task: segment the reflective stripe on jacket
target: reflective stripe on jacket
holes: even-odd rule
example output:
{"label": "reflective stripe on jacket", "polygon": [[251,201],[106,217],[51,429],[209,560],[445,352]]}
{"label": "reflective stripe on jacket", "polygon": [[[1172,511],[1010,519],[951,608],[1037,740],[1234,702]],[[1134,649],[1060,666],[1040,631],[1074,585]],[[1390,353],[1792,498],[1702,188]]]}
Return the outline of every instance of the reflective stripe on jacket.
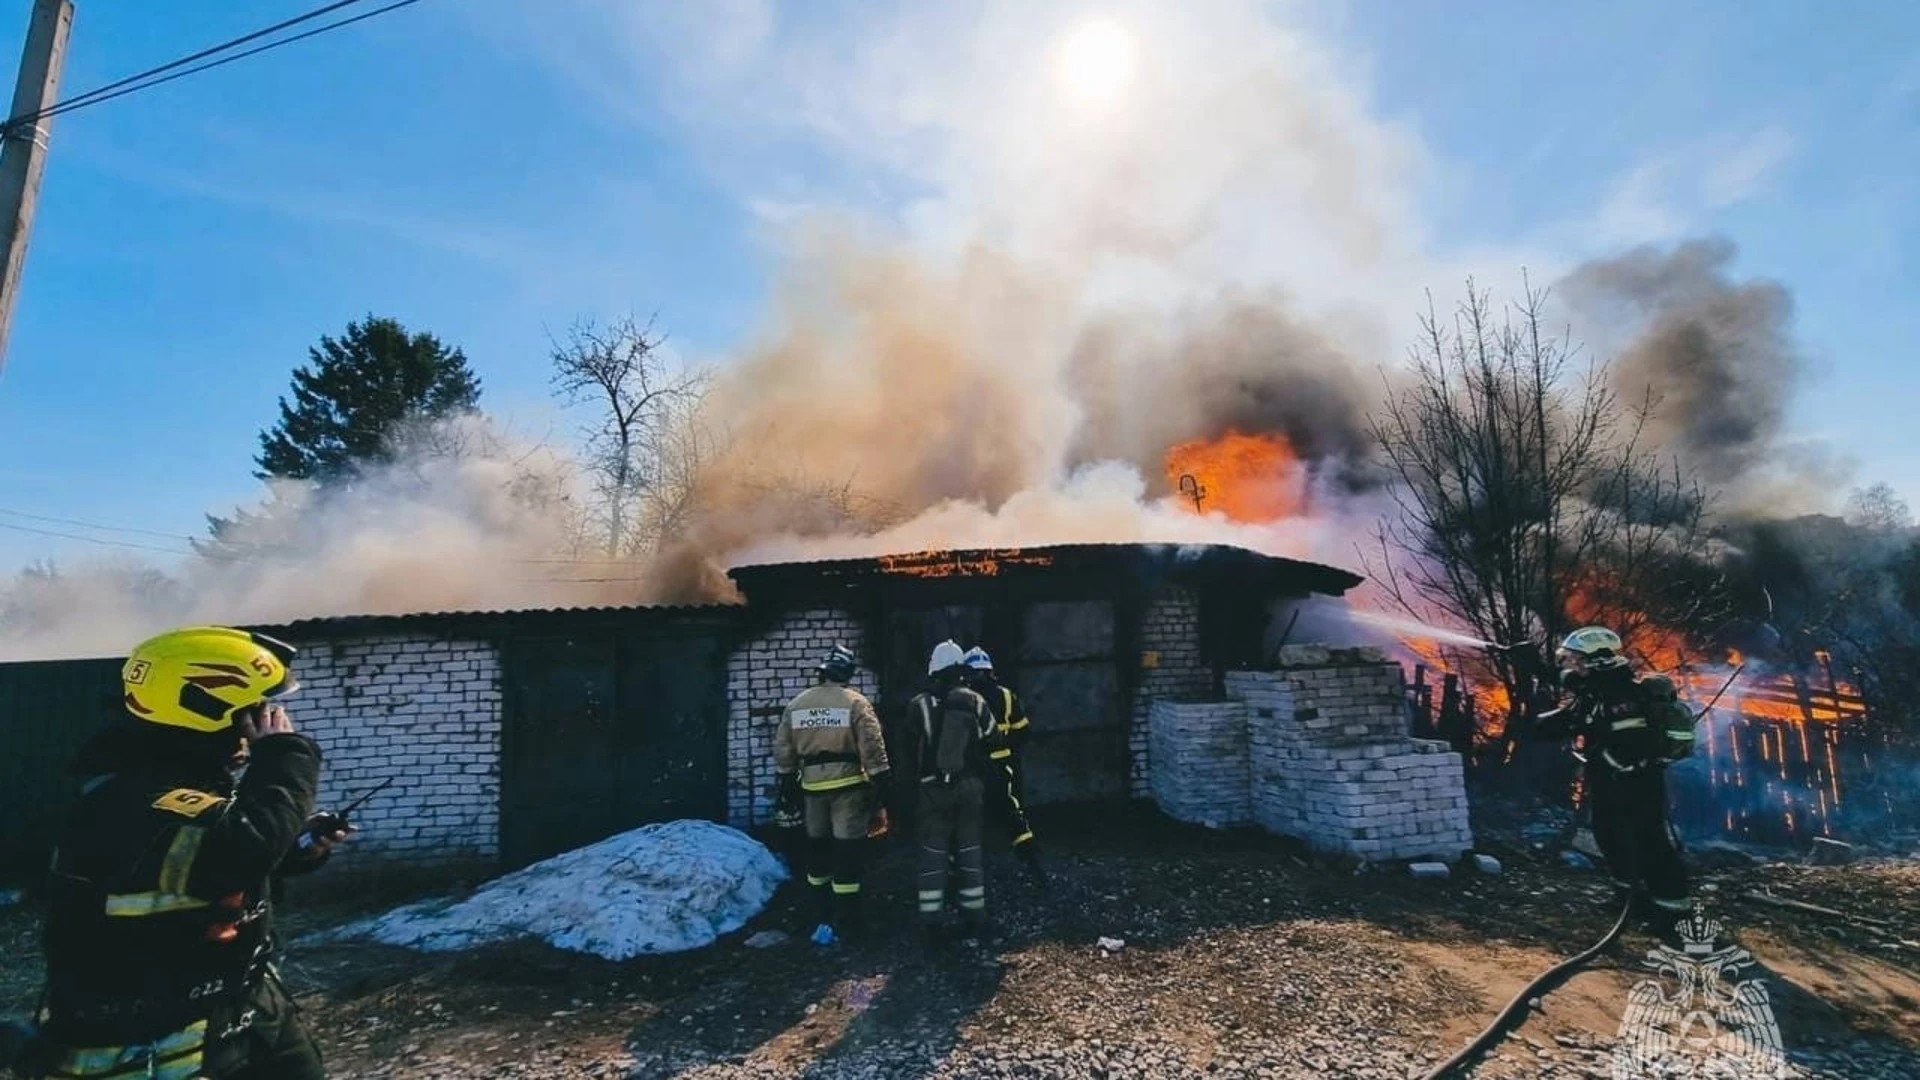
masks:
{"label": "reflective stripe on jacket", "polygon": [[297,871],[295,841],[313,808],[321,754],[305,736],[286,734],[259,739],[251,746],[251,762],[236,788],[229,779],[181,771],[168,761],[143,762],[90,784],[62,827],[51,868],[45,937],[48,989],[43,1029],[64,1056],[60,1071],[77,1076],[113,1076],[134,1059],[145,1077],[150,1057],[157,1077],[198,1070],[198,1043],[229,1026],[274,957],[269,876]]}
{"label": "reflective stripe on jacket", "polygon": [[992,760],[1004,760],[1013,756],[1017,746],[1030,726],[1030,719],[1018,697],[1008,686],[995,685],[996,694],[988,698],[990,705],[997,701],[996,720],[997,742],[989,754]]}
{"label": "reflective stripe on jacket", "polygon": [[827,792],[858,785],[890,769],[877,714],[866,697],[850,687],[827,682],[802,692],[785,708],[775,734],[775,767],[781,774],[799,773],[801,789],[811,792]]}

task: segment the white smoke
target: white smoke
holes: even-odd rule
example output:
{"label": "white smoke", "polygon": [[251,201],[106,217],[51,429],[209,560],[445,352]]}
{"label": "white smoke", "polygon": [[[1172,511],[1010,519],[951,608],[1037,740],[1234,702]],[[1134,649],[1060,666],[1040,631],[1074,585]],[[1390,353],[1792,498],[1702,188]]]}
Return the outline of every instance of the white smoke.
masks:
{"label": "white smoke", "polygon": [[496,430],[483,418],[468,415],[422,427],[399,436],[394,461],[367,469],[352,485],[325,490],[300,481],[276,481],[260,505],[245,509],[223,535],[170,573],[130,558],[22,574],[0,597],[0,661],[116,654],[165,627],[192,623],[271,624],[322,616],[630,602],[640,595],[630,568],[563,562],[578,552],[576,478],[565,452],[521,442]]}
{"label": "white smoke", "polygon": [[[706,417],[718,444],[682,541],[648,564],[581,563],[579,482],[567,453],[488,436],[458,455],[418,447],[344,492],[280,488],[273,514],[238,529],[221,558],[194,560],[164,588],[16,588],[0,656],[120,650],[151,628],[185,621],[274,622],[318,615],[720,598],[725,567],[752,561],[1084,541],[1220,542],[1346,564],[1378,507],[1350,493],[1346,465],[1365,448],[1358,423],[1428,286],[1447,286],[1475,268],[1496,292],[1524,265],[1549,278],[1559,268],[1536,254],[1478,249],[1469,260],[1436,249],[1417,211],[1436,163],[1410,130],[1381,119],[1364,90],[1364,65],[1288,22],[1288,8],[1254,0],[1102,4],[1014,2],[918,5],[622,4],[559,0],[490,11],[497,29],[552,57],[606,108],[658,101],[684,124],[700,158],[762,215],[785,257],[777,299],[739,355],[714,358],[720,374]],[[1244,526],[1186,512],[1158,467],[1167,446],[1239,426],[1283,433],[1307,457],[1312,513],[1274,526]],[[1129,43],[1131,71],[1104,96],[1077,92],[1061,76],[1064,43],[1097,15]]]}

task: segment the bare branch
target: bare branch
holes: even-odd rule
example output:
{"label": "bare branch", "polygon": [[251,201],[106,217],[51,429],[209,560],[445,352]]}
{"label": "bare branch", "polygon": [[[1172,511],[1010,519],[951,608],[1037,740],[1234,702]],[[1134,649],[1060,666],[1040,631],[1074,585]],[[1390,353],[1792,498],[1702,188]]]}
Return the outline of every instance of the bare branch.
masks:
{"label": "bare branch", "polygon": [[[1611,622],[1634,644],[1665,659],[1678,649],[1668,630],[1691,636],[1725,611],[1724,589],[1699,572],[1707,547],[1707,497],[1672,466],[1647,454],[1641,441],[1656,400],[1625,408],[1608,387],[1604,366],[1589,362],[1579,377],[1571,335],[1543,331],[1547,294],[1528,283],[1517,302],[1499,308],[1469,279],[1464,298],[1444,324],[1428,302],[1408,372],[1369,419],[1372,434],[1398,483],[1390,494],[1398,515],[1377,529],[1367,568],[1392,603],[1418,616],[1443,616],[1492,641],[1542,640],[1572,623]],[[1491,653],[1478,661],[1501,679],[1516,714],[1532,694],[1526,666]]]}
{"label": "bare branch", "polygon": [[713,452],[713,440],[698,418],[711,380],[707,371],[672,364],[661,350],[666,338],[655,332],[652,320],[642,324],[629,315],[603,328],[588,320],[574,325],[565,341],[552,343],[553,383],[556,394],[568,405],[591,410],[594,420],[585,427],[585,465],[592,480],[603,551],[612,558],[652,550],[682,527],[689,516],[698,466]]}

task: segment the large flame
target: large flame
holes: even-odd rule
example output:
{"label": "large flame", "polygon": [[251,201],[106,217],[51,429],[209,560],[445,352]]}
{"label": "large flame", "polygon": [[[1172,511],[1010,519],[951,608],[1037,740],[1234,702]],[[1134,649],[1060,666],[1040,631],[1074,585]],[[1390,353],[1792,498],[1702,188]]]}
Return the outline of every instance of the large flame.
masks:
{"label": "large flame", "polygon": [[[1622,594],[1602,581],[1585,581],[1570,594],[1566,613],[1576,622],[1615,626],[1622,633],[1637,669],[1671,677],[1688,706],[1701,714],[1696,751],[1677,781],[1693,817],[1706,809],[1727,837],[1768,842],[1799,841],[1813,835],[1832,835],[1841,810],[1858,793],[1849,789],[1847,766],[1869,758],[1877,737],[1857,684],[1836,674],[1830,655],[1819,650],[1808,664],[1783,669],[1730,650],[1701,649],[1683,632],[1641,612],[1622,610],[1604,598]],[[1424,730],[1457,740],[1469,735],[1484,747],[1502,743],[1509,702],[1487,656],[1418,640],[1403,640],[1403,655],[1417,665],[1410,689],[1415,713],[1427,717]]]}
{"label": "large flame", "polygon": [[1236,522],[1257,524],[1273,522],[1300,515],[1306,508],[1305,474],[1298,456],[1285,438],[1275,434],[1246,434],[1230,430],[1218,439],[1187,442],[1170,447],[1164,459],[1168,484],[1188,507],[1199,513],[1217,512]]}
{"label": "large flame", "polygon": [[[1684,647],[1679,634],[1650,624],[1629,640],[1641,668],[1669,675],[1690,707],[1703,711],[1695,760],[1701,793],[1715,807],[1716,821],[1730,837],[1757,840],[1799,840],[1810,834],[1829,836],[1848,793],[1841,771],[1852,750],[1872,743],[1866,704],[1856,686],[1834,674],[1829,656],[1815,653],[1817,672],[1765,670],[1734,650],[1715,658]],[[1415,711],[1425,713],[1439,733],[1472,731],[1483,744],[1500,742],[1508,712],[1508,696],[1484,662],[1425,642],[1404,640],[1405,652],[1427,672],[1415,672]],[[1449,706],[1461,715],[1450,721],[1443,713]],[[1447,683],[1458,687],[1451,695],[1441,693]]]}

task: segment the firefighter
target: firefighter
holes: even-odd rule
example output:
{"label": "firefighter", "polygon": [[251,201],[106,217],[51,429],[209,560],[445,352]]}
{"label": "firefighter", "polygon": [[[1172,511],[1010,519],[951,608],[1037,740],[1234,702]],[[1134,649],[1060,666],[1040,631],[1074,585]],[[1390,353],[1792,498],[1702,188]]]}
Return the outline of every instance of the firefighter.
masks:
{"label": "firefighter", "polygon": [[22,1075],[128,1080],[324,1080],[321,1057],[275,971],[270,892],[274,876],[314,869],[346,835],[338,823],[313,814],[321,752],[293,724],[275,699],[294,689],[290,645],[229,627],[195,627],[167,632],[136,647],[122,668],[127,716],[89,744],[74,765],[85,778],[79,801],[59,834],[50,872],[44,943],[48,979],[35,1042],[15,1069]]}
{"label": "firefighter", "polygon": [[995,720],[995,734],[988,755],[989,802],[1008,833],[1014,853],[1023,861],[1030,881],[1043,887],[1047,881],[1025,805],[1023,750],[1031,723],[1023,703],[1014,691],[997,680],[990,654],[976,646],[965,653],[968,685],[985,699]]}
{"label": "firefighter", "polygon": [[950,864],[955,882],[955,901],[964,938],[977,939],[984,928],[986,896],[982,843],[989,742],[995,738],[995,718],[984,697],[966,686],[965,654],[957,643],[943,640],[931,653],[928,670],[930,689],[911,701],[903,734],[911,775],[917,779],[916,823],[919,842],[918,909],[924,927],[930,936],[938,930],[945,907]]}
{"label": "firefighter", "polygon": [[[1671,682],[1660,676],[1636,677],[1619,635],[1603,627],[1586,627],[1569,634],[1558,650],[1560,684],[1573,698],[1569,705],[1540,715],[1536,736],[1557,739],[1580,737],[1584,744],[1586,788],[1595,839],[1619,890],[1633,897],[1643,917],[1656,929],[1665,930],[1691,910],[1688,876],[1669,824],[1665,766],[1677,756],[1670,750],[1674,739],[1691,740],[1691,715],[1676,701]],[[1671,718],[1680,713],[1685,715],[1684,724]]]}
{"label": "firefighter", "polygon": [[815,670],[817,684],[798,695],[784,710],[775,734],[775,767],[790,791],[796,787],[801,794],[807,846],[807,878],[817,921],[811,940],[822,946],[834,944],[844,934],[858,930],[862,864],[868,835],[885,833],[890,786],[889,763],[878,716],[869,700],[849,685],[857,667],[852,651],[837,644]]}

